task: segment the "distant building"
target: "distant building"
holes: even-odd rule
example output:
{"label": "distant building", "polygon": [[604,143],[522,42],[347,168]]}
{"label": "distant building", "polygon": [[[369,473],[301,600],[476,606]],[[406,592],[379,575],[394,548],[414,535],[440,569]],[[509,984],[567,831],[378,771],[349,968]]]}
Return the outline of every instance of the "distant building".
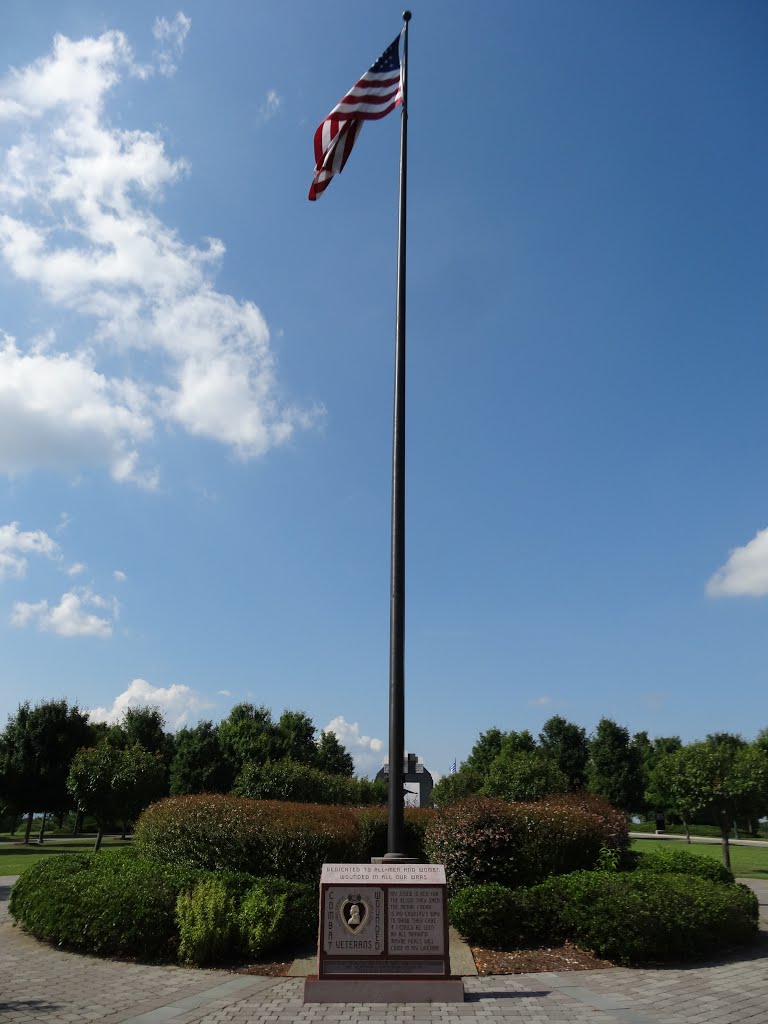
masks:
{"label": "distant building", "polygon": [[[431,775],[426,769],[422,760],[412,753],[407,753],[403,761],[403,782],[418,785],[418,807],[432,807],[431,796],[434,783]],[[389,764],[387,760],[376,775],[376,779],[388,782],[389,776]]]}

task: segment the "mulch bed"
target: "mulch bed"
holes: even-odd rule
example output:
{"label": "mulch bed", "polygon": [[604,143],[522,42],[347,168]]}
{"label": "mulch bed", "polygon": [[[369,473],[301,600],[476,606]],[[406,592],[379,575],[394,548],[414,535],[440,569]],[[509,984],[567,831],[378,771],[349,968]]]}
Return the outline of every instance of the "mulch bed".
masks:
{"label": "mulch bed", "polygon": [[261,962],[242,967],[235,968],[235,974],[256,975],[274,977],[286,977],[293,961],[271,960],[266,960]]}
{"label": "mulch bed", "polygon": [[[566,941],[563,946],[550,948],[510,951],[493,950],[480,947],[470,947],[479,975],[496,975],[587,970],[613,967],[614,965]],[[287,976],[292,961],[267,960],[262,962],[235,968],[236,973],[241,974],[280,977]]]}
{"label": "mulch bed", "polygon": [[557,947],[525,950],[505,951],[475,947],[470,947],[479,975],[495,975],[586,970],[609,968],[615,966],[608,961],[600,959],[593,954],[581,949],[567,941],[564,945]]}

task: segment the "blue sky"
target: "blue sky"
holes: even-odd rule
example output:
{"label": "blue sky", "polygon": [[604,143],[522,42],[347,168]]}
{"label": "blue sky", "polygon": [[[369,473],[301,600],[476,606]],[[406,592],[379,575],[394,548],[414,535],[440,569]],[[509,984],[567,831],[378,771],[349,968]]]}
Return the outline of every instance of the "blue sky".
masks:
{"label": "blue sky", "polygon": [[[308,203],[314,127],[399,31],[401,8],[389,3],[135,2],[130,5],[8,0],[0,50],[0,720],[23,701],[63,696],[108,718],[136,701],[163,706],[170,726],[224,716],[237,700],[305,710],[319,727],[333,726],[366,773],[380,766],[387,743],[389,502],[399,112],[365,127],[347,167],[316,204]],[[466,755],[482,729],[537,729],[554,713],[592,729],[604,714],[635,730],[694,739],[721,728],[752,735],[768,723],[765,695],[768,576],[768,478],[760,456],[768,425],[765,278],[768,267],[766,5],[759,3],[480,2],[424,1],[414,5],[410,47],[406,743],[438,774]]]}

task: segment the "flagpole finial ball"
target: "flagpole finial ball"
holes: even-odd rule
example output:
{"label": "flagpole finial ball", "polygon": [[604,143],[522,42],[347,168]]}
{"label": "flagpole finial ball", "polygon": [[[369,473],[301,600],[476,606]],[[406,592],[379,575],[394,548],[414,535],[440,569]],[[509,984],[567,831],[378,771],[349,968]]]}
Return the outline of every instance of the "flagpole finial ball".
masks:
{"label": "flagpole finial ball", "polygon": [[406,23],[411,20],[412,15],[410,11],[409,10],[405,10],[402,15],[403,19]]}

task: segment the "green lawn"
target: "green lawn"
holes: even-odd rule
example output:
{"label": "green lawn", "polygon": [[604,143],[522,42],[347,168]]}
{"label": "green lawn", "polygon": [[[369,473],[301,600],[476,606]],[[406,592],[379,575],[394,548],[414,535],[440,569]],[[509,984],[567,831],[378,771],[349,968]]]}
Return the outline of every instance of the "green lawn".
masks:
{"label": "green lawn", "polygon": [[[744,877],[768,879],[768,848],[735,846],[731,844],[730,849],[732,871],[738,877]],[[632,849],[639,851],[648,851],[656,849],[684,849],[696,855],[712,857],[722,862],[722,852],[720,844],[703,844],[653,839],[638,839],[632,841]]]}
{"label": "green lawn", "polygon": [[[691,835],[720,839],[720,831],[718,827],[706,825],[691,825],[689,830]],[[656,828],[654,821],[638,822],[630,822],[630,832],[637,832],[654,833]],[[768,842],[768,835],[760,833],[752,833],[739,831],[739,839],[758,840]],[[666,830],[670,834],[685,835],[685,829],[683,825],[674,825],[668,824]],[[730,838],[735,838],[732,832]]]}
{"label": "green lawn", "polygon": [[[34,842],[27,846],[17,840],[0,839],[0,875],[19,875],[29,867],[43,859],[54,854],[66,853],[89,852],[93,848],[95,837],[78,839],[63,843],[47,841],[41,846]],[[101,847],[121,847],[130,845],[130,840],[123,841],[119,839],[105,838]]]}

